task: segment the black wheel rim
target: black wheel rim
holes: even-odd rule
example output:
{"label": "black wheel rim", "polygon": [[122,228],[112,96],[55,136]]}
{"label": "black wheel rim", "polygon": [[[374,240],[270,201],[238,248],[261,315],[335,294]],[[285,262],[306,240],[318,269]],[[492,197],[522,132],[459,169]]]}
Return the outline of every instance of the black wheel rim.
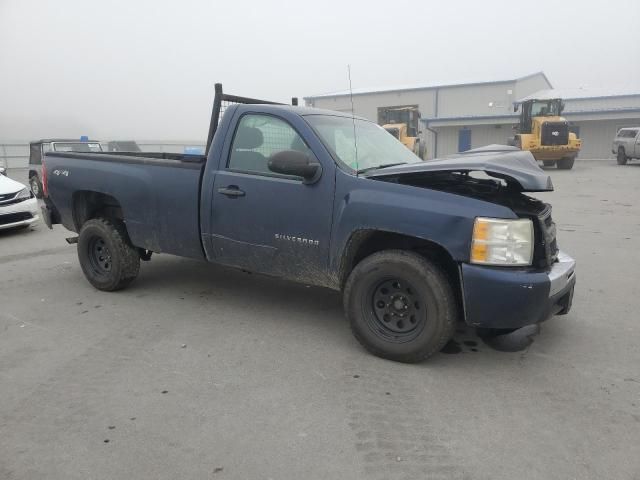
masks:
{"label": "black wheel rim", "polygon": [[427,317],[427,307],[420,292],[409,282],[401,278],[391,277],[372,284],[370,288],[368,297],[369,307],[367,316],[369,325],[373,331],[388,341],[401,342],[412,340],[420,334],[425,325]]}
{"label": "black wheel rim", "polygon": [[110,250],[102,237],[92,237],[88,243],[88,256],[92,270],[98,275],[106,275],[112,270],[112,258]]}

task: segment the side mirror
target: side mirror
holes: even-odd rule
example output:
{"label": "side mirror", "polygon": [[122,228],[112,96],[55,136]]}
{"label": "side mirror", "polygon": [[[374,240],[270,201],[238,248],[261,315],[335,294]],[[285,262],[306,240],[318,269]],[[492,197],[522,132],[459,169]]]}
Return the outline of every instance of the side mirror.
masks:
{"label": "side mirror", "polygon": [[322,170],[321,164],[311,159],[309,155],[296,150],[285,150],[272,154],[268,161],[268,168],[275,173],[300,177],[304,178],[304,183],[308,184],[315,183],[320,177]]}
{"label": "side mirror", "polygon": [[0,167],[0,175],[2,175],[6,176],[6,168],[4,167]]}

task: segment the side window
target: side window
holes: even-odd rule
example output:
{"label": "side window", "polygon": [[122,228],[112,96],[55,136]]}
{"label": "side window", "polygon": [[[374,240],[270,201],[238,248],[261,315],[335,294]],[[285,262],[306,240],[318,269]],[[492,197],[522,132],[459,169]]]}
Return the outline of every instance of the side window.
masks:
{"label": "side window", "polygon": [[242,117],[237,128],[231,149],[228,165],[229,169],[266,174],[273,174],[268,167],[268,160],[271,155],[284,150],[296,150],[311,154],[310,150],[304,141],[288,123],[273,116],[256,114],[247,114]]}

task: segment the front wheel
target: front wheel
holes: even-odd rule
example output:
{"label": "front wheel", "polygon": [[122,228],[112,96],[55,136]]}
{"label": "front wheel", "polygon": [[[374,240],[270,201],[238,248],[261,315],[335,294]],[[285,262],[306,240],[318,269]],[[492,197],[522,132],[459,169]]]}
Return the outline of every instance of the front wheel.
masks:
{"label": "front wheel", "polygon": [[114,291],[124,288],[132,282],[138,275],[140,258],[137,250],[129,243],[125,229],[123,225],[104,218],[96,218],[88,221],[83,225],[80,231],[77,248],[80,265],[86,278],[95,288],[105,291]]}
{"label": "front wheel", "polygon": [[627,162],[627,157],[625,151],[623,147],[619,147],[618,149],[617,156],[617,164],[620,165],[625,165]]}
{"label": "front wheel", "polygon": [[566,157],[557,161],[557,168],[560,169],[565,170],[569,170],[573,168],[575,160],[575,157]]}
{"label": "front wheel", "polygon": [[344,290],[344,307],[354,336],[368,351],[380,357],[407,363],[418,363],[439,351],[453,336],[457,315],[456,303],[450,283],[440,269],[423,257],[415,253],[399,250],[389,250],[374,254],[361,261],[350,274]]}
{"label": "front wheel", "polygon": [[550,160],[552,161],[543,161],[543,165],[546,167],[554,167],[556,165],[556,161],[554,160]]}

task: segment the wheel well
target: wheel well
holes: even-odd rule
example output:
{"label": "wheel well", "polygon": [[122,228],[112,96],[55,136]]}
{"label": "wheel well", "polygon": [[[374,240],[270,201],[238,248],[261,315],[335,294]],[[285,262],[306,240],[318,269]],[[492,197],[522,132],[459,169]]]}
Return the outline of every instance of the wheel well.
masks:
{"label": "wheel well", "polygon": [[342,259],[340,285],[342,289],[352,270],[360,261],[374,253],[385,250],[396,249],[412,251],[423,256],[438,266],[449,279],[459,305],[462,305],[461,283],[458,264],[444,247],[434,242],[424,239],[385,231],[363,230],[355,233],[349,241],[346,252]]}
{"label": "wheel well", "polygon": [[38,172],[34,170],[29,170],[28,174],[28,178],[30,179],[35,176],[38,176]]}
{"label": "wheel well", "polygon": [[103,193],[91,191],[79,191],[74,193],[73,198],[73,220],[78,232],[83,224],[90,219],[100,217],[105,217],[110,219],[123,221],[124,218],[121,206],[117,200],[113,197]]}

